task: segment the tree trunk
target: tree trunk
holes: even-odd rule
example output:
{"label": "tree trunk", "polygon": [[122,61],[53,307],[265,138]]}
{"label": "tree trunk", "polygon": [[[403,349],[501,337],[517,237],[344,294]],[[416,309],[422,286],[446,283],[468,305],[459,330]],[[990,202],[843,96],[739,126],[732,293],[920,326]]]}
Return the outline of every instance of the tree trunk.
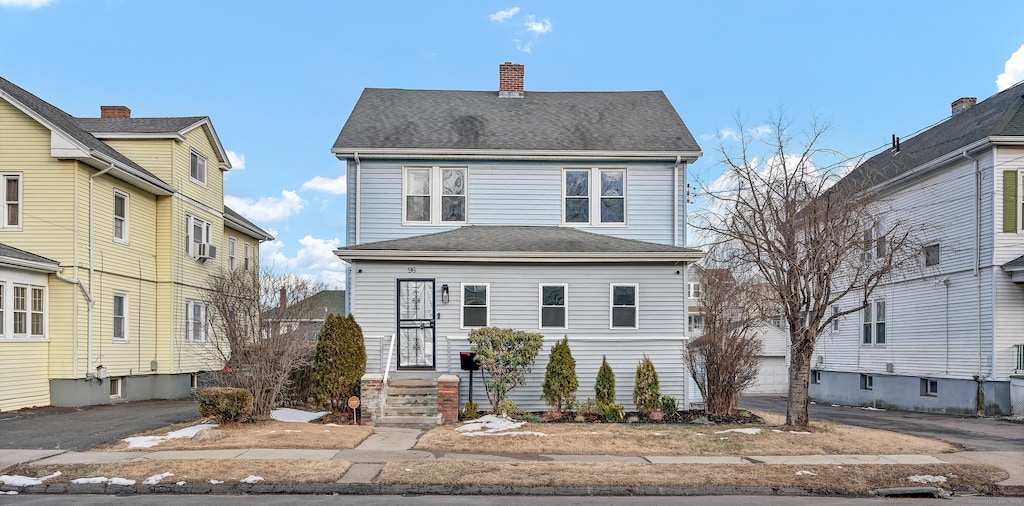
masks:
{"label": "tree trunk", "polygon": [[791,358],[789,380],[789,391],[786,418],[786,425],[792,429],[801,429],[806,428],[809,422],[808,410],[810,362],[814,347],[806,346],[794,346]]}

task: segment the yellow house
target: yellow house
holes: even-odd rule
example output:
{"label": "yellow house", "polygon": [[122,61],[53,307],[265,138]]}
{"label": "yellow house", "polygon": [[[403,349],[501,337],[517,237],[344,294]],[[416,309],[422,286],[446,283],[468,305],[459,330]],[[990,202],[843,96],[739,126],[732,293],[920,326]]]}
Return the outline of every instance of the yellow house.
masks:
{"label": "yellow house", "polygon": [[47,405],[77,406],[127,400],[183,397],[196,386],[201,373],[221,367],[211,341],[205,290],[207,276],[222,269],[254,269],[260,243],[273,237],[223,204],[223,180],[231,165],[208,117],[164,118],[132,118],[126,106],[101,107],[101,118],[75,118],[0,77],[0,171],[6,200],[0,219],[0,411]]}

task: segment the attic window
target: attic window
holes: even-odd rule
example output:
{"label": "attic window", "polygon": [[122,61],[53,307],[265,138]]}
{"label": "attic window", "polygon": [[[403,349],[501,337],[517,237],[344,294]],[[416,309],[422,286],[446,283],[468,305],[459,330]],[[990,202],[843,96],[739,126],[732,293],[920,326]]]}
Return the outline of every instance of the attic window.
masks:
{"label": "attic window", "polygon": [[206,175],[206,158],[194,151],[191,151],[190,160],[190,178],[199,184],[206,185],[207,180]]}

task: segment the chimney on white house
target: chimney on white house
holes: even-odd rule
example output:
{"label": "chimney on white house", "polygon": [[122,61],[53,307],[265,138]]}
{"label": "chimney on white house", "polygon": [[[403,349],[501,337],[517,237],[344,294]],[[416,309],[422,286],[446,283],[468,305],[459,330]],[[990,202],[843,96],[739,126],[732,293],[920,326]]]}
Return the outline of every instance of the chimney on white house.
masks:
{"label": "chimney on white house", "polygon": [[951,107],[951,116],[955,116],[972,108],[977,104],[977,98],[973,97],[962,97],[952,102]]}
{"label": "chimney on white house", "polygon": [[101,106],[101,118],[131,118],[131,110],[125,106]]}
{"label": "chimney on white house", "polygon": [[524,98],[524,64],[514,64],[509,61],[499,65],[499,92],[498,96],[504,98]]}

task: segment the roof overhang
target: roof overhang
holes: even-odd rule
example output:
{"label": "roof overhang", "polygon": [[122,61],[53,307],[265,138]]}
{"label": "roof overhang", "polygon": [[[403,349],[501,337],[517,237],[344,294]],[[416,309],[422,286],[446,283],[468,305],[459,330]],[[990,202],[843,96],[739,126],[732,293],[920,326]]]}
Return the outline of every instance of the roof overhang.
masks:
{"label": "roof overhang", "polygon": [[261,230],[255,229],[237,220],[233,217],[226,213],[223,213],[225,226],[254,238],[260,241],[271,241],[275,238]]}
{"label": "roof overhang", "polygon": [[35,261],[4,256],[0,256],[0,267],[12,268],[37,272],[50,273],[58,273],[63,270],[60,266],[54,263]]}
{"label": "roof overhang", "polygon": [[442,262],[480,262],[503,263],[660,263],[695,262],[704,257],[703,253],[698,251],[664,252],[518,252],[440,251],[370,250],[337,249],[334,253],[344,261],[360,260],[373,261],[419,261]]}
{"label": "roof overhang", "polygon": [[694,162],[702,155],[702,151],[603,151],[581,150],[512,150],[420,148],[375,148],[369,149],[347,148],[333,148],[332,152],[340,159],[352,159],[358,154],[360,159],[454,159],[477,160],[587,160],[591,159],[621,161],[637,160]]}
{"label": "roof overhang", "polygon": [[1012,261],[1002,265],[1001,269],[1009,274],[1010,274],[1012,283],[1024,283],[1024,265],[1021,264],[1024,262],[1024,257],[1020,257]]}
{"label": "roof overhang", "polygon": [[179,132],[162,132],[148,133],[126,132],[93,132],[92,135],[98,139],[167,139],[182,142],[186,140],[183,134]]}

